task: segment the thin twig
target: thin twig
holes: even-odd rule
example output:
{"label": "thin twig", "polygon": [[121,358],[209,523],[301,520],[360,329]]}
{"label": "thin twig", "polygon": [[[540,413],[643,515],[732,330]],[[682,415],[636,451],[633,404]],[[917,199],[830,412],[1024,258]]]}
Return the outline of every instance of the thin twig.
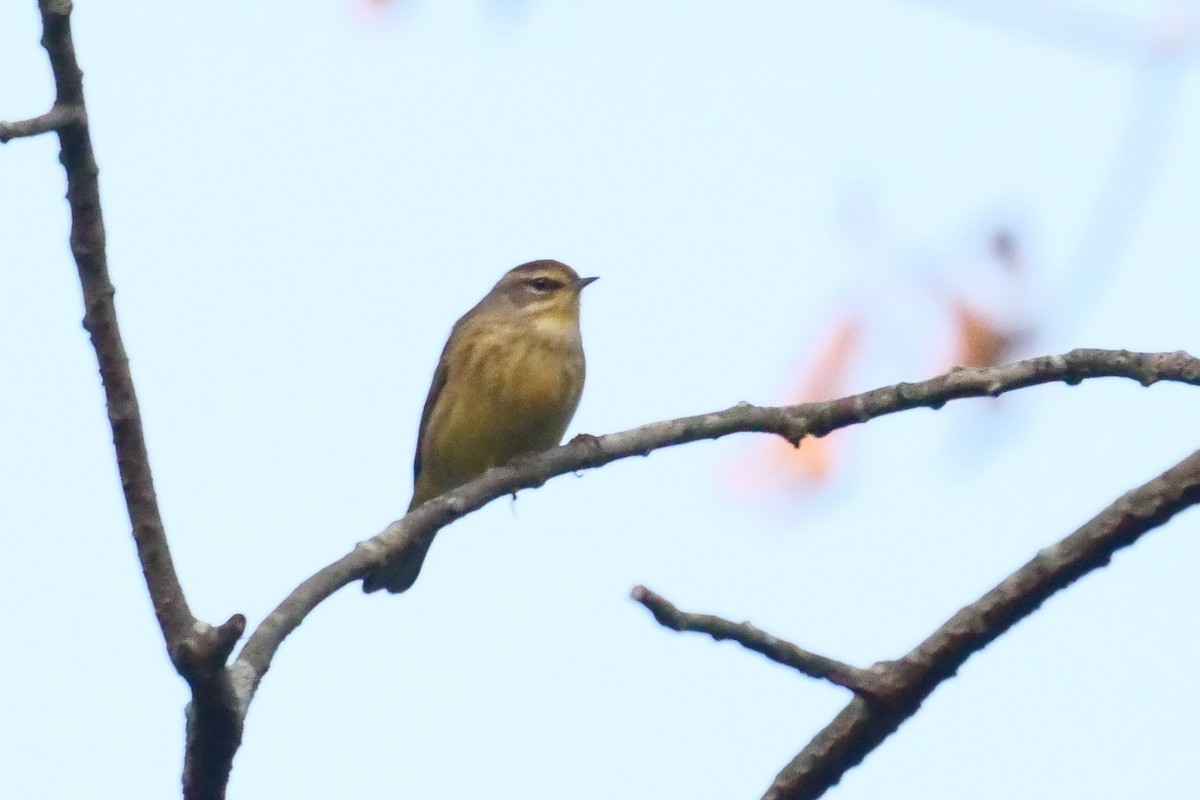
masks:
{"label": "thin twig", "polygon": [[0,144],[6,143],[17,138],[30,137],[61,130],[82,120],[82,109],[74,106],[56,104],[49,112],[31,119],[14,122],[0,122]]}
{"label": "thin twig", "polygon": [[675,631],[705,633],[717,641],[731,640],[778,663],[792,668],[812,678],[824,680],[863,696],[872,697],[876,694],[873,672],[813,653],[767,633],[747,622],[737,623],[712,615],[683,612],[660,595],[639,584],[631,592],[631,598],[646,607],[661,625]]}

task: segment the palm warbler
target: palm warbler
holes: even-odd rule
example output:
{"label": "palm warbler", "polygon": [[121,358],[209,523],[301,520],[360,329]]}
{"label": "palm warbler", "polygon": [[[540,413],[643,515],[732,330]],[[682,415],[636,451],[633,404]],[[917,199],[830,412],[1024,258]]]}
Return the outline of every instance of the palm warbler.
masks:
{"label": "palm warbler", "polygon": [[[559,444],[579,402],[585,378],[585,362],[579,326],[581,290],[597,278],[580,278],[572,268],[552,259],[525,263],[509,271],[476,306],[456,322],[442,353],[421,416],[414,467],[414,491],[409,510],[523,454],[536,453]],[[364,579],[364,591],[404,592],[414,584],[432,540],[430,536]]]}

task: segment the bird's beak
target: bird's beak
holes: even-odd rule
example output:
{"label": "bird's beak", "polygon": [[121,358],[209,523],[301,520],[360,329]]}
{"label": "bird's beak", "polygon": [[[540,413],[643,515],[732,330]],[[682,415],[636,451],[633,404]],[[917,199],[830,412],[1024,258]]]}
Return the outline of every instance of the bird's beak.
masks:
{"label": "bird's beak", "polygon": [[577,291],[581,290],[588,285],[599,279],[598,276],[579,278],[575,281],[575,287]]}

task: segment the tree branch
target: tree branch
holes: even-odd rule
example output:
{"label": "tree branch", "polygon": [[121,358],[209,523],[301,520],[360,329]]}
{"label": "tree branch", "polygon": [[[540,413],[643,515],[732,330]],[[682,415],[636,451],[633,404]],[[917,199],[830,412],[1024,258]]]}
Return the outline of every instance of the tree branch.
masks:
{"label": "tree branch", "polygon": [[857,697],[780,772],[764,796],[764,800],[804,800],[821,796],[919,709],[922,702],[944,681],[954,676],[964,662],[1039,608],[1044,601],[1088,573],[1107,565],[1114,553],[1170,520],[1175,514],[1200,502],[1200,450],[1163,474],[1129,492],[1057,544],[1046,548],[981,598],[958,612],[923,642],[898,661],[880,663],[871,668],[875,687],[883,692],[875,697]]}
{"label": "tree branch", "polygon": [[779,663],[847,688],[857,695],[778,775],[763,800],[810,800],[821,796],[898,728],[941,683],[955,675],[964,662],[1035,611],[1045,600],[1093,570],[1106,566],[1116,551],[1128,546],[1181,511],[1200,502],[1200,451],[1195,452],[1170,470],[1127,493],[1062,541],[1045,549],[977,601],[959,611],[928,638],[898,661],[879,662],[866,671],[817,655],[776,638],[747,623],[738,624],[715,616],[682,612],[665,599],[642,586],[634,587],[632,598],[649,609],[659,623],[673,630],[705,633],[718,640],[731,639]]}
{"label": "tree branch", "polygon": [[418,542],[434,537],[442,527],[495,499],[522,489],[540,486],[552,477],[598,467],[623,458],[648,455],[657,449],[744,432],[777,433],[798,446],[805,435],[822,436],[834,430],[914,408],[939,408],[950,400],[972,397],[995,396],[1030,386],[1058,382],[1074,385],[1089,378],[1114,377],[1133,379],[1146,386],[1163,380],[1200,386],[1200,360],[1186,353],[1141,353],[1101,350],[1076,350],[1066,354],[1041,357],[985,369],[958,369],[927,381],[894,385],[834,400],[783,407],[760,407],[742,403],[724,411],[654,423],[620,433],[601,436],[580,435],[568,444],[490,471],[460,488],[428,502],[386,528],[381,534],[358,544],[352,552],[306,579],[259,625],[241,650],[232,668],[239,699],[247,706],[282,642],[319,603],[344,586],[379,568],[382,563]]}
{"label": "tree branch", "polygon": [[245,618],[238,614],[217,628],[197,620],[189,608],[173,564],[155,492],[137,399],[127,356],[120,333],[106,258],[106,237],[101,208],[98,177],[85,106],[81,71],[76,60],[70,26],[71,0],[40,0],[44,47],[48,55],[57,93],[51,110],[38,118],[15,123],[0,123],[0,135],[4,140],[54,131],[58,136],[71,216],[70,244],[81,283],[84,305],[83,327],[88,331],[99,364],[120,478],[136,548],[152,603],[171,661],[191,687],[193,700],[189,708],[188,747],[183,778],[185,799],[223,798],[233,755],[240,741],[242,718],[235,703],[224,665],[245,628]]}
{"label": "tree branch", "polygon": [[872,697],[876,694],[874,673],[811,652],[773,636],[747,622],[737,623],[712,615],[683,612],[661,596],[640,585],[631,590],[631,598],[646,607],[661,625],[677,632],[698,632],[707,634],[717,641],[731,640],[778,663],[792,668],[812,678],[824,680],[863,696]]}
{"label": "tree branch", "polygon": [[31,119],[9,123],[0,121],[0,145],[17,138],[30,137],[59,130],[81,121],[80,108],[75,106],[56,105],[46,113]]}
{"label": "tree branch", "polygon": [[120,476],[135,540],[158,620],[167,645],[177,647],[196,622],[188,607],[172,563],[157,502],[130,368],[119,330],[106,257],[106,237],[100,203],[98,176],[83,99],[82,74],[76,62],[69,21],[70,3],[59,0],[43,0],[39,3],[44,31],[42,42],[49,56],[57,92],[53,110],[39,119],[56,121],[45,129],[57,131],[67,182],[67,197],[71,214],[70,244],[81,282],[85,310],[83,325],[90,335],[102,377]]}

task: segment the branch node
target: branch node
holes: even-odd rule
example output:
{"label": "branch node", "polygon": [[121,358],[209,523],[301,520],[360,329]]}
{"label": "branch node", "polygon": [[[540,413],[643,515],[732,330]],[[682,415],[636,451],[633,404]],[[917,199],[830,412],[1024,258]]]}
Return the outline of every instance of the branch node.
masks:
{"label": "branch node", "polygon": [[71,0],[39,0],[39,6],[42,13],[48,15],[52,15],[66,17],[70,15],[73,7]]}
{"label": "branch node", "polygon": [[784,439],[795,448],[800,448],[803,439],[810,435],[809,423],[806,417],[800,416],[799,419],[791,417],[785,422],[784,432],[781,434]]}
{"label": "branch node", "polygon": [[226,663],[234,647],[244,633],[247,620],[243,614],[235,613],[225,623],[215,629],[215,651],[219,656],[222,663]]}

